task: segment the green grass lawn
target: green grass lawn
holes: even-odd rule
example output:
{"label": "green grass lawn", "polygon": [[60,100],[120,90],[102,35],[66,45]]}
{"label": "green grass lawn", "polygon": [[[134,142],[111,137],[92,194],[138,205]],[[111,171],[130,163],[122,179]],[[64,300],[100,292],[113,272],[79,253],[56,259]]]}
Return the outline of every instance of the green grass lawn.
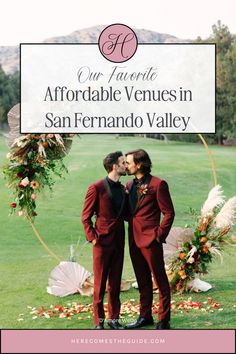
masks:
{"label": "green grass lawn", "polygon": [[[37,198],[37,211],[36,226],[44,240],[54,253],[62,260],[68,260],[70,244],[79,242],[77,261],[92,272],[92,253],[91,244],[85,244],[85,238],[80,220],[83,202],[88,185],[92,182],[106,175],[101,162],[106,154],[112,151],[119,150],[125,152],[140,147],[148,150],[153,162],[153,168],[152,173],[168,181],[176,211],[175,226],[183,226],[187,223],[191,223],[192,219],[189,213],[189,207],[199,210],[213,184],[213,176],[207,154],[202,144],[187,144],[172,142],[166,143],[151,139],[123,137],[116,139],[114,135],[83,135],[81,139],[75,138],[70,154],[64,160],[70,172],[65,179],[57,180],[52,197],[46,190],[44,196]],[[28,306],[39,308],[41,305],[47,307],[58,304],[64,305],[71,302],[91,303],[92,299],[75,294],[64,298],[58,298],[46,293],[46,289],[48,278],[51,271],[58,263],[46,253],[35,236],[29,224],[23,219],[17,216],[8,216],[11,199],[11,192],[6,188],[2,173],[0,179],[0,222],[1,252],[0,256],[1,270],[0,305],[0,322],[1,328],[80,328],[93,328],[93,320],[90,314],[82,314],[82,320],[75,316],[71,318],[41,318],[33,319]],[[172,309],[172,328],[204,328],[208,329],[219,328],[236,328],[236,282],[235,278],[236,270],[236,248],[230,247],[225,247],[223,264],[218,258],[211,264],[209,274],[203,279],[213,284],[213,289],[205,293],[192,293],[179,296],[173,295],[174,303],[182,302],[191,296],[193,300],[203,303],[210,297],[221,305],[219,309],[190,310],[189,312]],[[222,186],[227,198],[236,195],[236,148],[212,146],[211,148],[216,164],[218,181]],[[134,275],[128,252],[128,246],[126,241],[124,270],[123,279],[133,279]],[[138,290],[132,289],[121,294],[121,302],[138,298]],[[5,156],[8,151],[3,138],[0,136],[0,166],[6,162]],[[124,177],[123,182],[127,181],[128,177]],[[155,302],[158,296],[154,294]]]}

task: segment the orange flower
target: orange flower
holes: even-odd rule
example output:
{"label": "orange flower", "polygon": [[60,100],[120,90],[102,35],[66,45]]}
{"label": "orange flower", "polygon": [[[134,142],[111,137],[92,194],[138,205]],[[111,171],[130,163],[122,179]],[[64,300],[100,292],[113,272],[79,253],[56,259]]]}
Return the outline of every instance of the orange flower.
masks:
{"label": "orange flower", "polygon": [[209,250],[207,246],[205,245],[203,245],[202,248],[202,252],[204,253],[208,253]]}
{"label": "orange flower", "polygon": [[43,141],[45,142],[42,142],[42,144],[45,149],[48,148],[49,144],[47,141]]}
{"label": "orange flower", "polygon": [[37,189],[39,187],[39,183],[37,181],[33,181],[30,183],[30,187],[33,189]]}
{"label": "orange flower", "polygon": [[181,279],[185,279],[187,277],[185,272],[186,271],[182,270],[177,273],[180,275]]}
{"label": "orange flower", "polygon": [[201,237],[200,241],[201,243],[205,243],[207,241],[207,237],[203,236],[204,237]]}
{"label": "orange flower", "polygon": [[179,258],[182,260],[184,260],[184,259],[186,255],[184,252],[182,252],[179,254]]}

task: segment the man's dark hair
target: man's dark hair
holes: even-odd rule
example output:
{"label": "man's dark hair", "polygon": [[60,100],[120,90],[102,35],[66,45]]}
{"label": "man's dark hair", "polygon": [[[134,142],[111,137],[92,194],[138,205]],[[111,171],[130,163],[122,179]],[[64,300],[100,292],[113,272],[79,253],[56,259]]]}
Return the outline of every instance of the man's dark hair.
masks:
{"label": "man's dark hair", "polygon": [[151,171],[152,163],[150,158],[148,154],[145,150],[141,149],[136,149],[138,150],[131,151],[125,154],[125,156],[129,155],[133,155],[133,159],[135,164],[141,163],[140,173],[141,172],[145,174],[152,172]]}
{"label": "man's dark hair", "polygon": [[104,158],[103,163],[104,167],[108,173],[112,171],[113,170],[113,166],[114,164],[118,164],[118,161],[119,157],[123,156],[123,153],[120,151],[115,151],[117,152],[110,153]]}

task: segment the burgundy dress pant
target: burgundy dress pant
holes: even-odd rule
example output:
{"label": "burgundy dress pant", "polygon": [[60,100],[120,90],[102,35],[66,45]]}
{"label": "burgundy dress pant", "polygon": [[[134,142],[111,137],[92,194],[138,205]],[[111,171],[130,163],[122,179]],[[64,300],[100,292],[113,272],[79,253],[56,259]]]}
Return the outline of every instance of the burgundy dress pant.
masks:
{"label": "burgundy dress pant", "polygon": [[170,288],[168,279],[165,270],[163,255],[163,248],[162,244],[155,240],[148,247],[142,248],[137,247],[134,240],[132,236],[130,238],[130,253],[139,289],[140,295],[140,316],[147,319],[151,317],[152,313],[153,290],[152,279],[151,273],[152,273],[156,284],[159,290],[159,305],[158,320],[170,321]]}
{"label": "burgundy dress pant", "polygon": [[97,325],[105,319],[105,315],[103,301],[106,288],[106,284],[108,279],[108,319],[119,319],[120,309],[121,304],[120,301],[120,288],[123,265],[124,255],[124,241],[122,242],[121,234],[117,233],[117,235],[113,235],[120,240],[119,242],[114,242],[117,241],[113,239],[112,243],[106,246],[99,243],[100,241],[93,247],[93,261],[94,283],[94,294],[93,298],[94,314],[94,324]]}

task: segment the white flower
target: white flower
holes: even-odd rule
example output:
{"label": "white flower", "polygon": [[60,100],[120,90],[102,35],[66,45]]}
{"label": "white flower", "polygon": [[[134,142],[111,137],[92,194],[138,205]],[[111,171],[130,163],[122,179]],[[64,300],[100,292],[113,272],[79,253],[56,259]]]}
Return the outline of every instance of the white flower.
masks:
{"label": "white flower", "polygon": [[216,185],[218,186],[213,187],[210,192],[209,191],[208,197],[203,206],[201,210],[201,216],[204,217],[213,215],[213,212],[214,208],[223,204],[225,197],[223,196],[223,192],[220,185]]}
{"label": "white flower", "polygon": [[195,259],[193,257],[189,257],[189,260],[188,258],[187,263],[191,263],[190,264],[194,263]]}
{"label": "white flower", "polygon": [[197,249],[194,245],[189,252],[188,251],[187,257],[191,258],[193,255],[197,250]]}
{"label": "white flower", "polygon": [[47,134],[46,137],[46,139],[52,139],[54,136],[54,134]]}
{"label": "white flower", "polygon": [[28,177],[26,177],[19,183],[25,187],[26,186],[29,184],[29,180]]}
{"label": "white flower", "polygon": [[212,244],[210,241],[207,241],[205,245],[209,248],[211,248]]}
{"label": "white flower", "polygon": [[64,144],[63,139],[60,134],[55,134],[55,138],[59,146],[60,144],[63,148],[64,146]]}
{"label": "white flower", "polygon": [[42,144],[43,143],[40,143],[38,149],[38,151],[40,155],[46,157],[45,149],[44,148]]}

